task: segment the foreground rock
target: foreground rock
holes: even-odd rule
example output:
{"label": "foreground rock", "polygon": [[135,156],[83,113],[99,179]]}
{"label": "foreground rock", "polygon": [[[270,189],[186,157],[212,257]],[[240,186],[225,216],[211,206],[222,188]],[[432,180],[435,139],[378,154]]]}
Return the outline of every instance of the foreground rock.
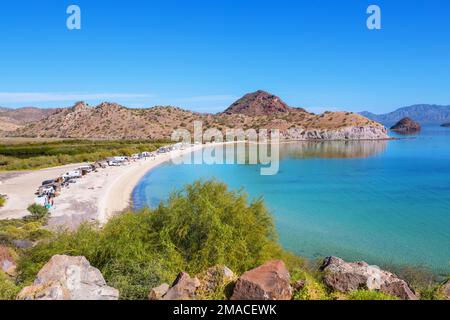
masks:
{"label": "foreground rock", "polygon": [[393,126],[392,125],[391,130],[400,133],[408,134],[417,132],[421,130],[421,128],[420,124],[414,121],[410,118],[404,118],[401,120]]}
{"label": "foreground rock", "polygon": [[151,290],[148,297],[149,300],[160,300],[166,295],[170,288],[170,287],[166,282],[158,287],[156,287],[152,289]]}
{"label": "foreground rock", "polygon": [[99,270],[91,266],[85,257],[73,257],[62,255],[54,255],[51,259],[39,272],[33,285],[25,288],[20,292],[17,298],[19,300],[116,300],[120,297],[118,290],[108,286]]}
{"label": "foreground rock", "polygon": [[290,300],[292,297],[292,289],[290,285],[290,275],[283,262],[279,260],[274,260],[252,270],[246,272],[238,279],[232,295],[231,300]]}
{"label": "foreground rock", "polygon": [[334,289],[343,292],[348,292],[360,289],[376,290],[404,300],[417,300],[418,297],[405,281],[400,279],[392,273],[382,270],[377,266],[373,266],[369,265],[365,262],[355,262],[349,263],[337,257],[326,257],[321,268],[324,272],[324,280],[325,284]]}
{"label": "foreground rock", "polygon": [[16,269],[17,265],[15,260],[11,254],[9,248],[8,248],[4,246],[0,245],[0,271],[2,271],[7,274],[13,277],[16,273]]}
{"label": "foreground rock", "polygon": [[188,273],[182,272],[177,277],[172,286],[164,296],[162,300],[192,300],[196,298],[196,290],[200,287],[200,283],[199,279],[195,277],[193,278],[190,277]]}
{"label": "foreground rock", "polygon": [[443,295],[446,300],[450,300],[450,280],[449,280],[442,286],[441,291]]}

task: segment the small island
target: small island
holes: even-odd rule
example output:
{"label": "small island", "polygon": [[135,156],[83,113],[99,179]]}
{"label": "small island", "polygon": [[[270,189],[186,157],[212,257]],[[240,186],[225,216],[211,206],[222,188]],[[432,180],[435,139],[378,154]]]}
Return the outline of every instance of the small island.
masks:
{"label": "small island", "polygon": [[443,127],[450,128],[450,121],[449,123],[445,123],[440,126]]}
{"label": "small island", "polygon": [[389,129],[398,133],[406,134],[410,134],[418,132],[422,129],[421,128],[420,124],[408,117],[402,119]]}

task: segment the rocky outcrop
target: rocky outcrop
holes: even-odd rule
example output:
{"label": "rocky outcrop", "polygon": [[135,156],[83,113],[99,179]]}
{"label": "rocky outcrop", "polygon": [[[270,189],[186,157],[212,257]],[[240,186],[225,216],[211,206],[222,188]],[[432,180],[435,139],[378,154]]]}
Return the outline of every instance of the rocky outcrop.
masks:
{"label": "rocky outcrop", "polygon": [[170,286],[166,283],[152,289],[151,290],[148,297],[149,300],[160,300],[166,295],[170,288]]}
{"label": "rocky outcrop", "polygon": [[182,272],[177,277],[172,286],[163,297],[163,300],[192,300],[196,298],[196,290],[201,286],[199,279],[195,277],[193,278],[190,277],[188,273]]}
{"label": "rocky outcrop", "polygon": [[290,300],[292,297],[292,289],[290,285],[290,275],[283,261],[277,260],[273,261],[270,261],[261,266],[246,272],[239,278],[235,286],[231,300]]}
{"label": "rocky outcrop", "polygon": [[388,139],[387,130],[384,126],[376,125],[369,125],[365,126],[353,126],[330,130],[326,129],[311,129],[293,128],[281,133],[281,138],[285,140],[375,140]]}
{"label": "rocky outcrop", "polygon": [[355,262],[349,263],[337,257],[327,257],[324,261],[321,269],[324,273],[324,281],[326,285],[335,290],[343,292],[348,292],[360,289],[376,290],[406,300],[417,300],[418,297],[405,281],[400,279],[395,275],[389,272],[382,270],[377,266],[370,265],[365,262]]}
{"label": "rocky outcrop", "polygon": [[25,288],[18,294],[17,300],[116,300],[120,297],[118,290],[108,286],[99,270],[91,266],[85,257],[72,257],[64,255],[54,255],[51,259],[39,272],[33,285]]}
{"label": "rocky outcrop", "polygon": [[4,246],[0,245],[0,271],[2,271],[8,275],[13,277],[16,273],[17,264],[11,253],[9,248]]}
{"label": "rocky outcrop", "polygon": [[414,121],[410,118],[404,118],[398,122],[393,126],[392,125],[391,130],[400,133],[408,134],[417,132],[421,130],[421,128],[420,124]]}

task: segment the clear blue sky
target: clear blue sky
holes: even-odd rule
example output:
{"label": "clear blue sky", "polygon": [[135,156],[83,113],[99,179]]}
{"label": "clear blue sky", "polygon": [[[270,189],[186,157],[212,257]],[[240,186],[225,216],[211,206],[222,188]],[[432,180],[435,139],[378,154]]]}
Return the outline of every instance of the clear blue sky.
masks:
{"label": "clear blue sky", "polygon": [[[266,1],[260,0],[149,0],[108,1],[104,0],[28,0],[9,0],[0,2],[0,105],[14,107],[33,105],[44,107],[67,106],[78,100],[86,100],[92,104],[105,100],[118,102],[131,107],[148,107],[156,104],[175,105],[195,110],[214,112],[223,110],[236,98],[247,92],[264,89],[280,96],[290,105],[306,107],[314,112],[338,109],[356,111],[368,110],[379,113],[415,103],[450,104],[450,0],[371,0]],[[66,27],[66,8],[71,4],[80,5],[82,12],[82,30],[70,32]],[[366,28],[366,8],[371,4],[380,5],[382,12],[382,31],[371,31]]]}

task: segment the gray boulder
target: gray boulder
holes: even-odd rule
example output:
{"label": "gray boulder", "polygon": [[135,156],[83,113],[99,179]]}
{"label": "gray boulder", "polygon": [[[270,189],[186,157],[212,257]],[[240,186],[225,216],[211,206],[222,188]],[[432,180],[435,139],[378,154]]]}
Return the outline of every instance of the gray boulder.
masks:
{"label": "gray boulder", "polygon": [[25,288],[18,294],[17,299],[20,300],[117,300],[119,297],[119,292],[114,288],[108,286],[99,270],[91,266],[85,257],[74,257],[63,255],[54,255],[51,259],[39,272],[35,280],[33,285]]}
{"label": "gray boulder", "polygon": [[348,292],[360,289],[376,290],[406,300],[418,300],[417,296],[404,280],[389,272],[382,270],[377,266],[370,265],[365,262],[353,262],[349,263],[337,257],[326,257],[320,269],[324,272],[324,280],[325,284],[335,290],[343,292]]}
{"label": "gray boulder", "polygon": [[235,286],[231,300],[292,300],[292,289],[290,285],[290,275],[283,261],[278,260],[274,260],[268,262],[261,266],[246,272],[239,278]]}

